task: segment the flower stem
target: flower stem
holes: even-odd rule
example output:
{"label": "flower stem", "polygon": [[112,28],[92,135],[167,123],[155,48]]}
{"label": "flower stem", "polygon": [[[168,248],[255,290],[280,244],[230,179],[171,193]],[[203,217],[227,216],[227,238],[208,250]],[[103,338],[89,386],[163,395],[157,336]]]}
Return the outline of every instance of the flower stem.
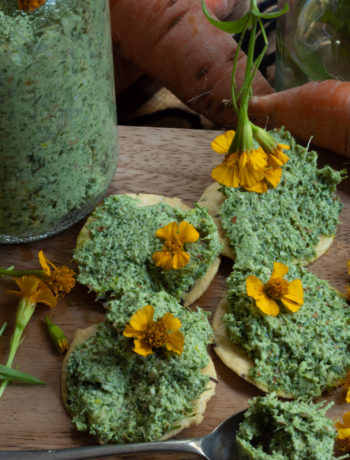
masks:
{"label": "flower stem", "polygon": [[[11,368],[16,353],[18,348],[22,342],[22,335],[25,328],[33,314],[35,310],[36,304],[31,302],[24,298],[19,301],[16,315],[16,319],[15,328],[11,339],[9,355],[6,364],[7,367]],[[7,379],[2,381],[0,388],[0,399],[9,382]]]}
{"label": "flower stem", "polygon": [[2,267],[0,267],[0,276],[8,276],[18,278],[23,276],[32,275],[40,277],[45,277],[45,274],[43,270],[15,270],[11,267],[6,269]]}

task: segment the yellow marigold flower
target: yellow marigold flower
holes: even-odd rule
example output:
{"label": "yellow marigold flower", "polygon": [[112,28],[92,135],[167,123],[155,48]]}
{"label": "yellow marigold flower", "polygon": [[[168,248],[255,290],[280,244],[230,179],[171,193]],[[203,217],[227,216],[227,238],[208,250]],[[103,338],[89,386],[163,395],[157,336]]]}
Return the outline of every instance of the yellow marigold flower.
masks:
{"label": "yellow marigold flower", "polygon": [[45,0],[18,0],[18,8],[24,11],[29,12],[27,11],[32,11],[41,6],[47,1]]}
{"label": "yellow marigold flower", "polygon": [[350,260],[348,260],[347,263],[348,270],[348,274],[350,274]]}
{"label": "yellow marigold flower", "polygon": [[290,149],[290,145],[280,144],[276,141],[272,135],[265,130],[255,125],[252,125],[253,135],[256,140],[266,153],[268,156],[268,166],[274,169],[279,168],[287,162],[289,158],[282,150]]}
{"label": "yellow marigold flower", "polygon": [[237,187],[240,185],[247,187],[251,186],[262,180],[264,176],[264,169],[267,164],[267,157],[261,148],[240,152],[234,152],[229,154],[230,147],[235,134],[234,130],[230,130],[218,136],[212,141],[211,146],[214,151],[220,154],[226,154],[226,157],[221,164],[220,164],[213,169],[211,174],[212,178],[221,184],[230,187]]}
{"label": "yellow marigold flower", "polygon": [[[46,277],[45,281],[52,291],[56,297],[62,296],[70,292],[74,287],[76,282],[74,276],[74,271],[67,266],[63,266],[57,267],[51,262],[46,258],[42,250],[38,253],[40,264],[43,270]],[[50,265],[52,268],[51,270]]]}
{"label": "yellow marigold flower", "polygon": [[230,187],[235,187],[242,186],[245,190],[261,193],[266,192],[270,186],[274,188],[279,184],[282,174],[281,166],[287,162],[290,158],[281,150],[291,148],[287,145],[279,144],[269,133],[247,121],[243,136],[246,136],[248,140],[252,132],[261,145],[257,148],[254,148],[252,142],[247,142],[240,152],[237,150],[230,154],[230,149],[235,136],[235,132],[231,130],[217,136],[211,144],[212,149],[220,154],[227,154],[222,163],[217,166],[213,169],[211,174],[212,178],[221,184]]}
{"label": "yellow marigold flower", "polygon": [[335,441],[335,452],[340,454],[349,453],[350,451],[350,412],[346,412],[343,416],[343,422],[336,422],[335,427],[338,432],[338,436]]}
{"label": "yellow marigold flower", "polygon": [[184,243],[196,242],[199,238],[199,233],[192,225],[185,221],[183,221],[179,224],[174,221],[161,228],[156,231],[156,236],[164,241],[164,245],[162,251],[155,252],[152,256],[154,263],[165,270],[182,268],[183,266],[187,265],[190,259],[190,255],[182,249]]}
{"label": "yellow marigold flower", "polygon": [[183,352],[184,338],[182,332],[180,331],[181,323],[179,319],[174,317],[171,313],[167,313],[161,318],[154,321],[154,307],[151,305],[147,305],[135,313],[130,320],[130,324],[126,325],[123,334],[126,337],[130,337],[134,338],[134,351],[143,356],[147,356],[153,352],[153,348],[157,348],[165,346],[169,351],[173,351],[178,354]]}
{"label": "yellow marigold flower", "polygon": [[274,316],[278,315],[280,311],[279,304],[275,301],[280,301],[287,309],[293,312],[297,312],[303,303],[303,289],[301,280],[297,279],[289,282],[283,278],[288,273],[289,267],[279,262],[274,262],[273,269],[270,279],[265,285],[255,276],[249,276],[246,280],[247,295],[253,297],[257,306],[263,313]]}
{"label": "yellow marigold flower", "polygon": [[57,302],[57,299],[48,286],[38,278],[34,276],[24,276],[20,278],[13,278],[17,285],[20,290],[19,291],[11,290],[7,291],[7,293],[16,295],[18,297],[25,300],[26,304],[30,305],[34,305],[37,303],[42,303],[52,308],[56,306]]}
{"label": "yellow marigold flower", "polygon": [[350,412],[346,412],[343,416],[343,422],[336,422],[335,426],[338,432],[338,438],[341,440],[345,439],[350,437]]}

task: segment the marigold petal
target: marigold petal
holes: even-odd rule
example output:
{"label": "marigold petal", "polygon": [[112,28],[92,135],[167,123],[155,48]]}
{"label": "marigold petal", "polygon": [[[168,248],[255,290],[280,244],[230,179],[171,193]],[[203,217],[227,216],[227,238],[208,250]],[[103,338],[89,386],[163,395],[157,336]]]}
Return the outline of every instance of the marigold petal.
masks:
{"label": "marigold petal", "polygon": [[239,154],[236,152],[235,152],[231,154],[225,159],[226,164],[231,167],[237,163],[238,163],[239,159]]}
{"label": "marigold petal", "polygon": [[137,353],[145,357],[153,353],[153,351],[152,347],[141,339],[137,339],[135,340],[134,341],[134,345],[135,345],[133,350]]}
{"label": "marigold petal", "polygon": [[214,139],[211,143],[211,147],[215,152],[220,154],[224,154],[228,153],[230,147],[234,136],[235,135],[235,131],[231,130],[229,130],[222,134],[221,134]]}
{"label": "marigold petal", "polygon": [[42,250],[40,250],[38,254],[39,262],[41,266],[42,269],[47,276],[50,276],[51,272],[51,270],[48,264],[48,260],[45,256]]}
{"label": "marigold petal", "polygon": [[183,251],[182,251],[173,255],[172,262],[172,267],[175,269],[179,269],[187,265],[190,259],[190,255],[187,253]]}
{"label": "marigold petal", "polygon": [[280,149],[289,150],[290,148],[290,146],[286,144],[278,144],[278,146]]}
{"label": "marigold petal", "polygon": [[279,262],[274,262],[273,264],[273,268],[272,273],[270,279],[277,278],[282,278],[288,273],[289,269],[290,268],[286,265]]}
{"label": "marigold petal", "polygon": [[199,232],[189,223],[185,221],[182,221],[179,225],[178,230],[178,234],[179,238],[182,243],[192,242],[196,242],[199,238]]}
{"label": "marigold petal", "polygon": [[344,426],[345,427],[349,427],[350,429],[350,413],[349,411],[345,413],[342,418],[343,418]]}
{"label": "marigold petal", "polygon": [[178,229],[178,225],[176,221],[174,221],[161,228],[156,230],[156,236],[161,239],[166,240],[168,240],[174,238],[177,234]]}
{"label": "marigold petal", "polygon": [[274,188],[276,188],[280,182],[282,175],[282,169],[280,168],[271,168],[265,170],[265,180]]}
{"label": "marigold petal", "polygon": [[129,322],[131,327],[139,331],[144,331],[149,323],[153,321],[154,311],[154,307],[151,305],[147,305],[145,306],[134,313]]}
{"label": "marigold petal", "polygon": [[173,255],[168,252],[160,251],[158,252],[157,252],[152,255],[152,259],[156,266],[160,267],[164,270],[169,270],[173,268]]}
{"label": "marigold petal", "polygon": [[285,164],[289,159],[289,157],[280,150],[275,150],[274,152],[268,155],[268,165],[272,167],[273,168],[278,168]]}
{"label": "marigold petal", "polygon": [[294,302],[293,301],[286,298],[286,296],[283,296],[280,300],[287,309],[294,313],[298,311],[302,305],[302,304]]}
{"label": "marigold petal", "polygon": [[166,348],[170,351],[174,351],[175,353],[180,354],[183,352],[184,341],[184,337],[181,331],[178,330],[174,332],[169,334],[168,335],[168,339],[166,344]]}
{"label": "marigold petal", "polygon": [[259,170],[264,169],[267,165],[267,155],[261,148],[259,149],[253,150],[248,153],[248,162],[247,162],[250,168],[254,170]]}
{"label": "marigold petal", "polygon": [[246,288],[248,296],[252,297],[256,299],[264,295],[264,285],[256,276],[252,275],[246,279]]}
{"label": "marigold petal", "polygon": [[304,301],[303,296],[303,289],[302,282],[300,279],[296,279],[289,283],[288,290],[287,294],[283,297],[289,300],[298,304],[302,305]]}
{"label": "marigold petal", "polygon": [[125,337],[132,338],[136,337],[137,338],[142,338],[142,337],[144,334],[144,332],[139,330],[137,330],[132,327],[128,324],[127,324],[124,329],[123,334]]}
{"label": "marigold petal", "polygon": [[240,182],[243,187],[251,187],[255,185],[264,179],[264,169],[257,170],[250,168],[247,164],[245,168],[240,168],[239,172],[240,176]]}
{"label": "marigold petal", "polygon": [[278,304],[272,299],[271,299],[265,295],[255,300],[257,307],[264,313],[268,315],[275,316],[277,316],[280,310]]}
{"label": "marigold petal", "polygon": [[211,177],[219,183],[228,187],[239,187],[240,182],[239,179],[239,172],[237,164],[229,166],[226,160],[221,163],[212,170]]}
{"label": "marigold petal", "polygon": [[181,322],[178,318],[174,317],[172,313],[167,313],[162,317],[162,321],[167,331],[174,331],[178,330],[181,326]]}
{"label": "marigold petal", "polygon": [[347,391],[345,400],[346,400],[347,403],[350,403],[350,387]]}
{"label": "marigold petal", "polygon": [[245,187],[244,186],[245,190],[258,193],[265,193],[268,189],[267,185],[265,181],[261,181],[259,182],[253,186],[249,187]]}
{"label": "marigold petal", "polygon": [[37,303],[42,303],[50,307],[51,308],[53,308],[57,306],[57,298],[49,288],[43,283],[41,283],[37,293],[36,300]]}
{"label": "marigold petal", "polygon": [[245,152],[241,152],[239,156],[239,160],[238,164],[240,169],[242,169],[246,167],[248,160],[248,153],[244,151]]}

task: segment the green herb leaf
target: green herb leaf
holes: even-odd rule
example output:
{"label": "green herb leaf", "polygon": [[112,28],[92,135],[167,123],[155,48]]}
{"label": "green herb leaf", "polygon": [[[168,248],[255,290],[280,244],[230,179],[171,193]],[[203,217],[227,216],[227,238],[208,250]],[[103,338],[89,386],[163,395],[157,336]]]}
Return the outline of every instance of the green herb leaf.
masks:
{"label": "green herb leaf", "polygon": [[7,325],[6,321],[1,327],[0,332],[0,338],[2,336],[5,329]]}
{"label": "green herb leaf", "polygon": [[11,368],[4,365],[0,364],[0,379],[2,380],[15,381],[23,383],[34,384],[44,384],[46,383],[33,376],[27,373],[22,372]]}
{"label": "green herb leaf", "polygon": [[289,11],[289,6],[286,2],[281,10],[270,13],[260,13],[259,17],[266,19],[273,19],[277,18],[281,16]]}
{"label": "green herb leaf", "polygon": [[235,21],[220,21],[213,18],[210,14],[207,8],[204,0],[201,0],[202,4],[203,11],[210,23],[219,29],[226,32],[233,34],[240,33],[245,30],[250,26],[251,20],[251,16],[249,12],[241,18]]}

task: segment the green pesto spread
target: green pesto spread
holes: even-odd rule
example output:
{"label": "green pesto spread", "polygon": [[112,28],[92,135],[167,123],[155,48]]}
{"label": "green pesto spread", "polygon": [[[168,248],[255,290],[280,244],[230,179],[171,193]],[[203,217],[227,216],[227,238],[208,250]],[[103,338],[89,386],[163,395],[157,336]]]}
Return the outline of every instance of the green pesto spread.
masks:
{"label": "green pesto spread", "polygon": [[[133,294],[145,289],[154,292],[165,290],[179,299],[191,288],[195,280],[202,278],[221,250],[215,223],[204,208],[197,206],[186,212],[163,203],[159,203],[149,206],[138,206],[139,200],[128,196],[116,195],[107,197],[102,205],[96,208],[86,225],[90,236],[84,244],[76,249],[74,258],[78,265],[78,281],[85,285],[98,294],[100,298],[106,297],[117,298],[127,294]],[[156,237],[155,233],[157,229],[163,227],[173,221],[181,222],[185,220],[194,226],[201,236],[196,243],[185,243],[184,250],[191,256],[188,264],[180,269],[163,270],[155,265],[152,259],[152,254],[163,249],[164,241]]]}
{"label": "green pesto spread", "polygon": [[297,144],[290,134],[284,131],[272,131],[271,133],[279,143],[291,145],[290,150],[285,150],[290,159],[283,167],[282,179],[279,185],[263,194],[249,192],[235,188],[221,187],[226,198],[221,207],[220,213],[224,229],[235,254],[236,259],[244,266],[252,262],[260,264],[272,259],[285,263],[297,260],[307,261],[315,257],[315,248],[319,241],[320,236],[331,236],[335,234],[341,208],[341,204],[335,195],[336,186],[344,176],[344,172],[338,172],[327,166],[321,169],[317,169],[317,153],[310,151]]}
{"label": "green pesto spread", "polygon": [[[183,308],[169,293],[160,292],[155,294],[142,293],[137,301],[124,305],[123,312],[115,317],[117,324],[113,326],[108,320],[100,324],[95,335],[76,347],[69,357],[67,368],[68,407],[73,414],[73,422],[78,430],[88,432],[97,437],[99,441],[105,443],[109,442],[120,443],[150,441],[158,439],[171,430],[177,427],[179,420],[193,414],[193,403],[206,389],[209,378],[200,372],[208,363],[207,344],[212,341],[212,334],[206,312],[202,310],[195,311]],[[183,353],[179,355],[162,348],[156,349],[153,354],[144,357],[133,352],[133,339],[124,337],[122,333],[132,314],[147,304],[153,305],[155,310],[154,320],[168,312],[180,319],[184,340]]]}
{"label": "green pesto spread", "polygon": [[307,399],[319,396],[322,391],[335,385],[345,376],[350,367],[350,308],[346,302],[326,281],[322,280],[298,265],[290,265],[285,280],[302,279],[304,294],[304,303],[296,313],[290,313],[282,306],[279,316],[264,315],[256,306],[253,298],[247,296],[245,280],[249,275],[254,274],[265,284],[271,275],[273,262],[271,260],[267,266],[259,266],[252,270],[234,269],[227,280],[229,304],[229,312],[223,317],[228,334],[233,343],[239,345],[253,361],[254,365],[250,372],[250,376],[253,380],[262,384],[270,391],[282,391],[287,394]]}
{"label": "green pesto spread", "polygon": [[0,242],[30,239],[60,230],[80,218],[93,208],[104,193],[115,172],[117,156],[117,138],[112,51],[108,2],[104,0],[61,0],[49,1],[32,12],[27,13],[18,9],[17,0],[0,0],[0,172]]}
{"label": "green pesto spread", "polygon": [[257,397],[250,401],[243,421],[240,425],[237,434],[236,441],[239,452],[239,460],[334,460],[333,452],[334,442],[336,435],[333,422],[324,415],[332,404],[324,405],[324,401],[318,404],[307,403],[302,401],[291,402],[279,400],[274,393],[263,397]]}

